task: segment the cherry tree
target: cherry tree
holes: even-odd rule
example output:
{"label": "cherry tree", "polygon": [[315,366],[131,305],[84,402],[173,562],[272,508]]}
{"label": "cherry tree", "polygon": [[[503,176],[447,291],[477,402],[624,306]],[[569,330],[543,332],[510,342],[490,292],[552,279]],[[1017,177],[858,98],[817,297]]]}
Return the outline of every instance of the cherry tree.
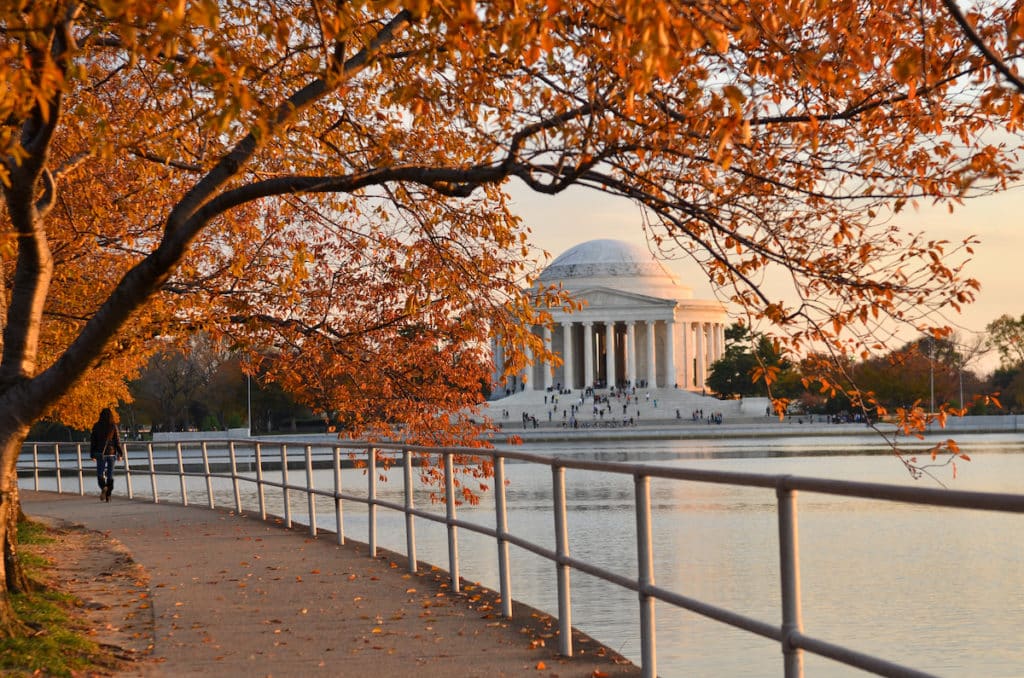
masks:
{"label": "cherry tree", "polygon": [[[654,247],[695,257],[725,296],[752,320],[772,322],[790,351],[824,347],[837,358],[875,350],[881,328],[897,322],[925,329],[931,312],[969,304],[978,283],[961,272],[973,240],[942,242],[894,227],[892,215],[921,200],[951,205],[1017,180],[1016,131],[1022,107],[1016,93],[991,77],[992,62],[973,46],[977,36],[998,53],[1019,38],[1012,10],[987,2],[964,30],[947,3],[769,1],[673,3],[648,0],[387,2],[197,0],[156,3],[140,0],[39,0],[0,7],[0,178],[4,193],[0,235],[2,353],[0,357],[0,633],[19,632],[5,593],[26,585],[16,560],[17,457],[31,423],[48,416],[85,427],[99,408],[124,396],[123,383],[166,338],[202,333],[248,355],[248,369],[268,375],[358,436],[403,435],[416,442],[470,442],[487,427],[472,418],[490,369],[488,341],[500,336],[513,371],[544,348],[527,327],[550,320],[543,309],[574,303],[559,290],[534,287],[530,233],[511,211],[506,188],[514,181],[547,195],[580,185],[642,205]],[[785,271],[792,293],[776,299],[760,282],[772,268]]]}

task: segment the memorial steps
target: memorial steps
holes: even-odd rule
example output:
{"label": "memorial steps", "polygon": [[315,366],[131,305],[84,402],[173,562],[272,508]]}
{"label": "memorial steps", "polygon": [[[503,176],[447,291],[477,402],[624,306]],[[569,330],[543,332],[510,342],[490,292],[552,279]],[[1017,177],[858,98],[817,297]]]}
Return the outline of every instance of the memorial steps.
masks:
{"label": "memorial steps", "polygon": [[[624,415],[623,406],[627,402],[625,396],[611,397],[608,403],[599,403],[598,407],[606,410],[603,418],[593,415],[594,397],[587,396],[580,405],[583,390],[577,390],[559,394],[557,390],[524,390],[508,396],[488,401],[482,411],[494,421],[515,429],[523,426],[523,416],[536,417],[538,426],[546,428],[569,425],[573,405],[577,405],[576,418],[580,425],[614,421],[620,426],[624,418],[639,425],[680,420],[692,421],[694,412],[702,412],[705,419],[713,414],[721,414],[724,421],[764,419],[769,402],[768,398],[750,398],[739,400],[722,400],[683,389],[665,388],[639,388],[629,391],[630,398]],[[609,395],[608,389],[600,389],[595,392],[598,399]]]}

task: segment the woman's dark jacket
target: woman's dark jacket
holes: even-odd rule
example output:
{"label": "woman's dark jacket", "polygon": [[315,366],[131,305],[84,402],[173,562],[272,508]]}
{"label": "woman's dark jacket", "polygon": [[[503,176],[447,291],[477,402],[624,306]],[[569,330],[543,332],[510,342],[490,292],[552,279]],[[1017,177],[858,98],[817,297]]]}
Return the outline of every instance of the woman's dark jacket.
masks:
{"label": "woman's dark jacket", "polygon": [[104,425],[104,422],[96,422],[92,428],[90,440],[90,458],[97,459],[106,452],[106,455],[111,456],[115,455],[119,458],[123,457],[124,452],[119,437],[116,425],[112,424]]}

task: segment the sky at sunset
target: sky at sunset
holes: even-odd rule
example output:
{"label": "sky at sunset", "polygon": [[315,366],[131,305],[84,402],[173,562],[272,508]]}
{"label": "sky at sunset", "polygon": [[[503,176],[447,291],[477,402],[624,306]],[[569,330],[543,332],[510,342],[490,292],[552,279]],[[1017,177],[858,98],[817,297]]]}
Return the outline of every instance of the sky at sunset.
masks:
{"label": "sky at sunset", "polygon": [[[988,322],[1005,313],[1019,318],[1024,312],[1024,302],[1021,291],[1024,286],[1024,241],[1017,232],[1017,221],[1024,219],[1024,188],[971,200],[950,215],[946,209],[923,206],[916,212],[908,207],[896,220],[907,230],[926,232],[928,237],[958,242],[974,234],[982,241],[975,248],[974,258],[967,268],[967,274],[979,280],[982,286],[975,303],[966,307],[963,313],[950,315],[950,321],[959,326],[958,331],[966,340],[974,333],[982,332]],[[612,238],[645,244],[640,209],[628,200],[608,197],[592,190],[576,188],[554,197],[536,194],[514,185],[511,190],[515,203],[515,210],[532,230],[532,244],[548,251],[553,258],[576,244],[596,238]],[[665,262],[694,292],[694,296],[708,298],[712,294],[705,275],[697,265],[688,261]],[[992,354],[982,359],[976,367],[980,371],[989,371],[996,365],[996,357]]]}

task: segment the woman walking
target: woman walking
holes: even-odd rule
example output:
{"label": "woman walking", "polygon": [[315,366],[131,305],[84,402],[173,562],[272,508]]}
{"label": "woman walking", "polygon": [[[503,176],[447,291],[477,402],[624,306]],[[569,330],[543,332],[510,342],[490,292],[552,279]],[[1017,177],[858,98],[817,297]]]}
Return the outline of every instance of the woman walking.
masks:
{"label": "woman walking", "polygon": [[100,413],[99,418],[92,428],[90,443],[90,457],[97,461],[97,479],[101,491],[100,499],[109,503],[114,484],[114,468],[117,461],[123,458],[124,454],[111,408],[104,408]]}

